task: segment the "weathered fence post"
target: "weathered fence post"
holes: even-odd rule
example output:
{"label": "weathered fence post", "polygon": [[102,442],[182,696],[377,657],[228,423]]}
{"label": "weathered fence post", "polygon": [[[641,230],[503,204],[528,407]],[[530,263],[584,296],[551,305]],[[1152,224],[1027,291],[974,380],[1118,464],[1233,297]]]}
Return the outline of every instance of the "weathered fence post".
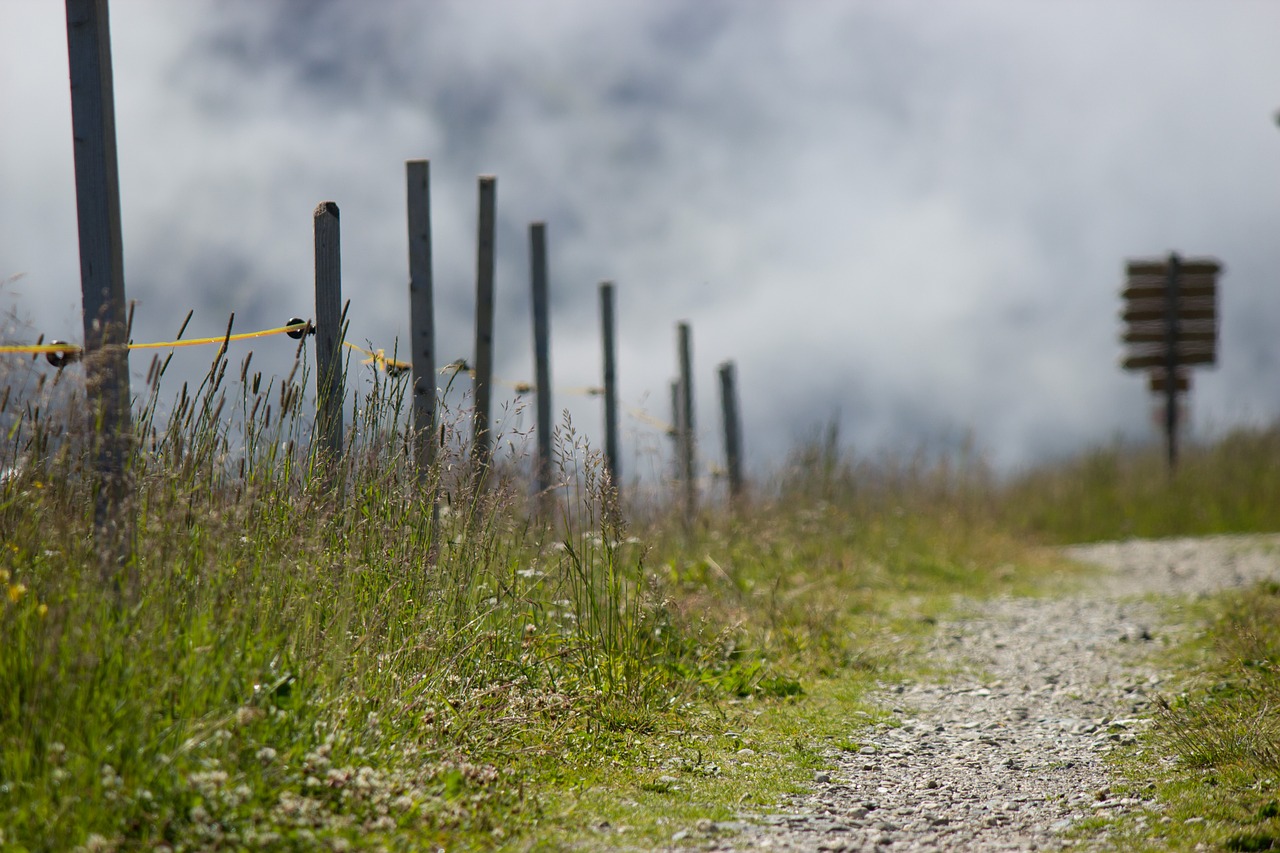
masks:
{"label": "weathered fence post", "polygon": [[679,387],[677,428],[678,468],[682,489],[685,521],[687,525],[692,524],[696,514],[697,505],[695,449],[695,424],[692,382],[691,328],[687,322],[680,322],[678,328]]}
{"label": "weathered fence post", "polygon": [[473,394],[475,410],[472,450],[473,482],[478,490],[482,484],[491,462],[491,415],[493,344],[496,195],[496,178],[492,176],[479,176],[476,300],[475,354]]}
{"label": "weathered fence post", "polygon": [[432,244],[430,208],[430,183],[429,160],[412,160],[406,162],[409,255],[410,333],[412,348],[414,456],[420,485],[426,484],[434,466],[437,446],[435,432],[437,386],[436,380],[434,326]]}
{"label": "weathered fence post", "polygon": [[740,504],[742,495],[741,450],[741,427],[736,386],[736,366],[731,360],[720,364],[718,371],[720,381],[721,401],[729,497],[731,509],[737,509]]}
{"label": "weathered fence post", "polygon": [[319,449],[324,457],[321,462],[330,486],[342,454],[343,436],[344,377],[342,367],[342,320],[339,209],[334,202],[321,202],[313,213],[315,262],[317,401],[316,433]]}
{"label": "weathered fence post", "polygon": [[603,356],[603,389],[605,424],[605,463],[611,485],[620,490],[620,476],[617,409],[615,333],[616,329],[614,287],[612,282],[604,282],[599,285]]}
{"label": "weathered fence post", "polygon": [[674,462],[672,468],[673,478],[676,483],[680,482],[681,468],[681,436],[683,431],[682,427],[681,398],[680,381],[678,379],[670,381],[671,415],[671,425],[667,436],[672,440]]}
{"label": "weathered fence post", "polygon": [[546,246],[546,227],[544,222],[533,222],[529,228],[535,375],[536,411],[536,433],[535,480],[539,511],[545,518],[553,496],[550,491],[552,483],[552,403],[549,352],[548,266]]}
{"label": "weathered fence post", "polygon": [[134,527],[130,507],[131,487],[128,461],[132,446],[125,296],[108,0],[66,0],[76,194],[82,292],[86,381],[97,478],[94,495],[94,527],[101,572],[120,600],[133,584],[127,574],[134,547]]}

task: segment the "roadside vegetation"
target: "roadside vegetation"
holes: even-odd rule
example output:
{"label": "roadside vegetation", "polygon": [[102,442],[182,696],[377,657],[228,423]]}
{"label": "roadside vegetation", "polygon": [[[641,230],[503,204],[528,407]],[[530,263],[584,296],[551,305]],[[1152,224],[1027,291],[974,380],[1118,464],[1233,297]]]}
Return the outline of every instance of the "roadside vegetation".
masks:
{"label": "roadside vegetation", "polygon": [[501,437],[517,452],[495,464],[480,490],[454,432],[468,413],[446,413],[440,467],[419,480],[404,429],[406,382],[377,376],[354,411],[346,454],[332,468],[312,454],[302,371],[278,381],[218,357],[201,385],[163,395],[164,362],[151,364],[132,466],[136,547],[120,597],[102,581],[92,539],[91,441],[65,413],[82,410],[74,375],[24,361],[0,412],[6,427],[0,506],[0,847],[7,849],[261,849],[566,846],[599,837],[649,847],[705,822],[776,802],[876,712],[857,701],[866,685],[901,665],[906,636],[924,629],[951,596],[1028,586],[1050,564],[949,496],[948,472],[909,466],[857,470],[822,441],[798,452],[791,470],[736,516],[714,510],[687,526],[654,503],[620,504],[596,457],[566,422],[558,434],[563,480],[549,518],[526,498],[519,435]]}
{"label": "roadside vegetation", "polygon": [[1000,490],[994,509],[1004,526],[1047,542],[1063,544],[1110,540],[1280,531],[1280,426],[1236,429],[1216,441],[1183,447],[1175,473],[1171,477],[1162,445],[1134,446],[1118,443],[1025,473]]}
{"label": "roadside vegetation", "polygon": [[456,434],[468,412],[446,413],[440,467],[422,478],[411,468],[404,380],[376,376],[352,413],[347,452],[332,469],[311,453],[305,372],[274,380],[218,356],[200,387],[162,394],[164,362],[153,363],[139,408],[133,468],[136,550],[122,597],[103,584],[92,540],[91,442],[65,414],[80,410],[73,378],[28,364],[10,372],[0,417],[6,433],[0,463],[0,848],[17,850],[252,849],[550,849],[656,845],[702,836],[752,810],[766,811],[810,780],[834,749],[857,749],[856,729],[879,718],[861,699],[871,684],[922,665],[909,651],[956,597],[1035,591],[1078,571],[1037,544],[1125,535],[1269,529],[1266,476],[1235,482],[1225,465],[1255,474],[1268,463],[1272,434],[1246,434],[1189,454],[1184,476],[1206,480],[1193,508],[1190,487],[1162,509],[1077,513],[1080,501],[1124,508],[1156,498],[1140,476],[1145,456],[1116,449],[1000,484],[978,460],[937,458],[853,459],[841,452],[834,427],[798,448],[784,471],[735,513],[713,507],[693,523],[668,515],[657,501],[619,500],[596,455],[566,422],[558,437],[562,474],[554,512],[541,519],[526,494],[520,435],[501,437],[517,451],[496,463],[479,489]]}

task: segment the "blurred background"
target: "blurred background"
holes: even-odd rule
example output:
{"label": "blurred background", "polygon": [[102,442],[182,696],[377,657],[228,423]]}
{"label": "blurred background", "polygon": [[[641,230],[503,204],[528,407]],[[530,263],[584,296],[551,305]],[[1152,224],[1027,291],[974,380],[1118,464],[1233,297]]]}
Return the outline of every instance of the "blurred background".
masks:
{"label": "blurred background", "polygon": [[[191,308],[187,337],[222,334],[233,311],[238,332],[272,327],[313,312],[311,210],[324,199],[341,207],[344,295],[351,300],[349,341],[404,353],[408,334],[404,159],[431,159],[438,362],[473,357],[476,175],[498,175],[497,376],[531,380],[527,223],[547,221],[552,291],[552,372],[559,390],[600,383],[597,283],[617,282],[621,404],[669,421],[669,382],[676,374],[675,321],[692,322],[699,430],[706,457],[719,455],[716,364],[737,360],[748,466],[763,471],[831,421],[856,452],[947,450],[970,442],[1002,472],[1116,439],[1158,440],[1146,378],[1119,370],[1123,260],[1177,252],[1221,258],[1219,367],[1195,372],[1190,405],[1192,435],[1206,437],[1280,416],[1280,131],[1274,119],[1280,103],[1280,5],[1270,2],[811,2],[595,0],[416,2],[112,0],[111,13],[127,293],[137,304],[134,340],[170,340]],[[48,0],[5,0],[0,9],[0,306],[26,320],[3,331],[4,342],[82,338],[64,7]],[[627,477],[654,469],[639,457],[663,443],[658,428],[632,413],[622,427]],[[554,400],[594,442],[603,441],[599,400],[562,392]],[[255,369],[287,372],[295,347],[283,336],[253,343]],[[174,373],[198,377],[214,353],[187,349],[175,357]],[[133,382],[139,393],[150,356],[133,354]],[[504,427],[527,428],[529,415],[511,408]]]}

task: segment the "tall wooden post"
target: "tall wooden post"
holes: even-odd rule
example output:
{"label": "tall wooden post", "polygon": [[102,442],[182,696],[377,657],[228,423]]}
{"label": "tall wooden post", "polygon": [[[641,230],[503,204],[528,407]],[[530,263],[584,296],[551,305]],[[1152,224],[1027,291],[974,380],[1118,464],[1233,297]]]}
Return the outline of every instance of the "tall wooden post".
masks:
{"label": "tall wooden post", "polygon": [[496,197],[496,177],[482,175],[478,180],[479,193],[477,254],[474,401],[475,408],[472,453],[474,472],[474,482],[478,488],[483,481],[491,461],[491,417],[493,342]]}
{"label": "tall wooden post", "polygon": [[544,222],[533,222],[529,228],[536,399],[536,419],[535,436],[536,442],[535,475],[536,491],[539,497],[539,508],[544,514],[549,504],[552,481],[552,398],[549,344],[548,267],[546,244],[546,227]]}
{"label": "tall wooden post", "polygon": [[741,427],[736,387],[736,366],[731,360],[720,365],[718,371],[720,382],[723,429],[730,502],[731,506],[736,508],[740,503],[742,495],[741,449]]}
{"label": "tall wooden post", "polygon": [[342,365],[342,319],[339,208],[334,202],[321,202],[313,213],[315,266],[317,397],[317,447],[323,455],[322,465],[328,470],[326,476],[331,478],[342,456],[344,384]]}
{"label": "tall wooden post", "polygon": [[414,454],[420,485],[427,482],[435,462],[437,444],[435,433],[437,387],[435,361],[432,243],[429,186],[429,160],[412,160],[406,162],[409,257],[410,333],[412,348]]}
{"label": "tall wooden post", "polygon": [[1167,441],[1167,456],[1170,475],[1176,470],[1178,451],[1178,385],[1177,381],[1179,358],[1179,294],[1181,274],[1181,259],[1177,253],[1171,253],[1168,258],[1165,294],[1165,340],[1164,367],[1166,380],[1165,385],[1165,426]]}
{"label": "tall wooden post", "polygon": [[672,470],[674,481],[679,484],[681,477],[682,464],[681,447],[681,437],[683,433],[681,405],[681,384],[678,378],[669,383],[671,406],[671,428],[668,435],[672,442],[673,452],[673,461]]}
{"label": "tall wooden post", "polygon": [[686,523],[691,524],[695,517],[697,508],[695,435],[696,431],[693,400],[691,327],[686,321],[678,325],[678,355],[680,376],[678,405],[677,440],[679,455],[679,475],[681,482]]}
{"label": "tall wooden post", "polygon": [[125,295],[108,0],[66,0],[76,194],[82,292],[86,381],[95,453],[94,527],[101,572],[120,598],[131,583],[125,576],[133,553],[134,526],[130,507],[131,487],[128,461],[132,446]]}
{"label": "tall wooden post", "polygon": [[613,282],[604,282],[599,285],[603,356],[603,385],[605,428],[605,463],[610,481],[615,488],[620,488],[620,476],[617,409],[615,336],[616,329],[614,289]]}

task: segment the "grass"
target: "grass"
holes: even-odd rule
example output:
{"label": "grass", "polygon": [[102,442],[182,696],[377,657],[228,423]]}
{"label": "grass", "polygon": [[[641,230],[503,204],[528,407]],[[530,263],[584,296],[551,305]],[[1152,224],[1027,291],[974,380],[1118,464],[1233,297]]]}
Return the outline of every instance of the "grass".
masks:
{"label": "grass", "polygon": [[958,597],[1035,592],[1075,571],[1035,543],[1111,536],[1117,524],[1132,533],[1256,529],[1270,524],[1266,475],[1228,485],[1242,472],[1264,472],[1273,436],[1245,434],[1189,454],[1181,492],[1157,499],[1140,474],[1151,461],[1119,449],[1000,483],[975,458],[851,460],[840,452],[834,429],[799,448],[777,481],[737,516],[708,514],[688,533],[660,507],[619,502],[591,450],[567,422],[557,437],[563,469],[554,517],[540,519],[526,494],[520,453],[497,462],[484,491],[474,492],[462,441],[468,412],[446,416],[439,469],[416,472],[405,429],[405,382],[378,376],[351,411],[346,454],[335,462],[312,452],[304,370],[275,381],[218,355],[201,385],[162,399],[163,362],[153,363],[139,411],[131,472],[134,552],[122,598],[101,580],[93,539],[92,437],[58,416],[77,409],[71,374],[10,377],[0,416],[7,440],[0,454],[0,666],[0,847],[17,850],[418,849],[650,848],[678,837],[695,840],[741,814],[774,808],[879,715],[863,698],[869,685],[915,667],[913,643]]}
{"label": "grass", "polygon": [[1028,471],[1001,490],[993,509],[1007,527],[1048,542],[1067,543],[1138,538],[1280,531],[1280,425],[1259,429],[1238,429],[1213,442],[1184,447],[1175,474],[1170,476],[1162,447],[1118,444],[1087,452],[1078,458]]}
{"label": "grass", "polygon": [[[590,844],[599,825],[624,826],[641,845],[668,838],[670,826],[724,816],[794,789],[850,714],[867,683],[901,665],[901,648],[883,637],[921,628],[953,595],[1009,588],[1044,567],[1020,543],[907,479],[930,473],[882,470],[876,489],[849,491],[852,472],[841,466],[796,470],[744,516],[703,519],[692,536],[661,515],[628,529],[620,517],[645,518],[644,507],[620,507],[595,455],[566,423],[558,435],[563,478],[554,518],[540,520],[522,490],[519,454],[497,465],[477,494],[457,433],[466,411],[445,418],[440,466],[419,479],[404,429],[406,381],[378,376],[351,413],[345,456],[331,461],[312,451],[304,370],[277,381],[254,372],[248,357],[236,371],[220,352],[202,383],[163,400],[164,362],[152,362],[130,467],[134,550],[120,597],[102,582],[93,537],[92,437],[56,415],[79,409],[69,376],[16,383],[0,410],[7,432],[0,499],[0,578],[0,847],[31,850],[136,849],[523,847],[540,843]],[[444,496],[433,524],[432,495]]]}
{"label": "grass", "polygon": [[1183,692],[1158,699],[1152,728],[1133,749],[1118,755],[1115,770],[1127,789],[1142,791],[1158,800],[1159,808],[1147,813],[1095,821],[1088,829],[1108,835],[1119,850],[1184,850],[1211,849],[1241,851],[1280,849],[1280,721],[1274,712],[1280,692],[1280,583],[1266,582],[1249,589],[1230,592],[1184,607],[1184,617],[1200,621],[1204,632],[1176,652],[1184,677]]}

